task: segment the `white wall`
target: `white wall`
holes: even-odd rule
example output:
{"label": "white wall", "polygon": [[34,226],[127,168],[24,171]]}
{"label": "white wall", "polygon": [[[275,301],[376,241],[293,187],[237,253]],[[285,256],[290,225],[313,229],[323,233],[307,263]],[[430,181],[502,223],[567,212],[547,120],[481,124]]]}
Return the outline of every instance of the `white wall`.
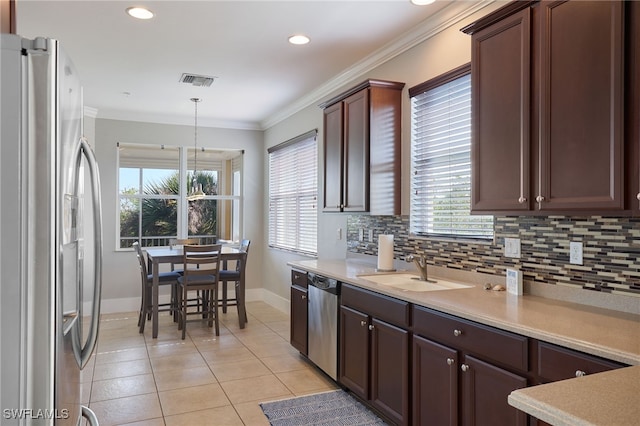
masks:
{"label": "white wall", "polygon": [[[323,206],[322,137],[322,110],[315,105],[311,105],[263,132],[253,131],[203,128],[199,129],[199,144],[210,147],[245,149],[244,235],[252,240],[247,282],[248,299],[260,297],[284,309],[288,309],[290,278],[290,268],[285,264],[289,261],[307,259],[302,256],[279,250],[268,248],[268,210],[267,206],[268,182],[268,161],[266,149],[313,129],[318,129],[319,155],[319,206]],[[104,229],[106,237],[104,248],[105,285],[103,291],[103,311],[118,310],[135,310],[139,301],[139,286],[136,260],[132,253],[115,251],[116,187],[116,143],[121,142],[178,145],[190,145],[193,137],[193,127],[97,119],[95,126],[97,155],[100,166],[103,190]],[[410,103],[407,89],[470,61],[471,37],[459,31],[462,27],[505,4],[498,1],[466,18],[447,18],[448,26],[426,40],[367,73],[354,78],[316,103],[328,99],[368,78],[384,79],[405,82],[402,110],[402,214],[409,214],[410,150]],[[347,214],[318,212],[318,256],[322,258],[345,258],[347,250],[345,235]],[[336,239],[337,228],[343,229],[343,237],[340,241]]]}
{"label": "white wall", "polygon": [[[401,196],[402,214],[409,215],[410,149],[410,136],[411,126],[409,88],[471,61],[471,37],[461,32],[459,29],[505,4],[498,2],[490,5],[470,16],[455,22],[449,21],[450,26],[426,40],[365,74],[353,79],[317,103],[334,96],[369,78],[397,81],[406,83],[403,93],[402,120],[402,192]],[[314,104],[275,125],[265,131],[265,143],[268,148],[314,128],[318,128],[319,158],[323,157],[322,142],[323,138],[322,119],[322,110]],[[339,213],[323,213],[319,210],[318,221],[318,257],[325,258],[341,259],[346,257],[347,248],[345,236],[347,215]],[[286,262],[304,259],[300,256],[277,250],[266,248],[264,255],[265,276],[264,289],[289,300],[290,282],[290,267],[286,267]],[[322,160],[319,160],[319,206],[323,206],[323,171]],[[336,236],[338,227],[343,230],[343,240],[337,240]],[[268,218],[264,217],[265,241],[267,241]],[[268,180],[265,174],[265,194],[267,190]],[[268,159],[265,153],[265,164]]]}
{"label": "white wall", "polygon": [[[103,312],[122,311],[133,311],[139,308],[140,286],[140,279],[137,260],[132,251],[116,251],[117,187],[117,143],[162,144],[178,146],[191,146],[193,142],[193,126],[170,125],[101,119],[97,118],[95,124],[96,155],[99,164],[102,187],[103,222],[104,241],[103,250]],[[264,155],[263,132],[257,131],[198,127],[198,144],[205,147],[244,150],[244,236],[252,240],[247,269],[247,298],[263,287],[262,254],[265,243],[263,239],[263,194],[264,188],[263,161]]]}

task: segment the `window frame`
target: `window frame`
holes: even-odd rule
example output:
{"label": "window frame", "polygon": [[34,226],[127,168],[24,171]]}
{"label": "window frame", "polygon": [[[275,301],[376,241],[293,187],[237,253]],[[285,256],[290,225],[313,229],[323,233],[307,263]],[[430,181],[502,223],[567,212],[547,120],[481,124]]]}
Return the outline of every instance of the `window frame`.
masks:
{"label": "window frame", "polygon": [[[122,240],[138,241],[142,247],[165,247],[169,245],[168,241],[173,238],[209,238],[213,236],[189,235],[188,223],[189,219],[189,202],[186,198],[188,185],[187,178],[191,171],[192,161],[189,156],[189,152],[194,150],[192,146],[170,146],[163,144],[118,143],[117,148],[116,175],[116,203],[115,250],[127,251],[132,249],[122,245]],[[144,194],[144,183],[142,177],[145,169],[163,168],[152,165],[155,160],[144,161],[139,165],[126,167],[139,170],[137,194],[126,195],[121,193],[121,149],[128,147],[153,150],[176,149],[179,157],[176,162],[179,182],[179,194],[164,195],[160,194]],[[231,203],[230,212],[230,227],[231,237],[233,237],[235,224],[234,220],[238,217],[237,232],[242,239],[243,221],[243,188],[244,184],[243,169],[244,150],[238,149],[223,150],[237,152],[237,156],[231,159],[229,177],[226,172],[228,168],[223,161],[221,168],[213,168],[204,166],[205,162],[198,158],[198,171],[213,172],[217,174],[217,187],[226,186],[225,179],[230,178],[231,193],[223,195],[206,195],[203,200],[213,200]],[[141,236],[142,216],[142,203],[143,199],[173,199],[177,201],[176,224],[177,235],[147,237]],[[123,199],[137,200],[139,212],[137,237],[121,237],[121,204]],[[218,240],[224,217],[225,204],[216,203],[219,213],[217,217],[218,222],[215,236]],[[234,171],[240,171],[239,194],[234,193],[233,181],[236,176]],[[144,240],[166,240],[167,244],[143,244]],[[233,214],[236,203],[239,207],[237,216]],[[209,150],[219,151],[219,148],[205,148],[204,151]],[[158,160],[159,164],[163,160]]]}
{"label": "window frame", "polygon": [[[471,137],[471,121],[472,117],[471,108],[471,64],[467,63],[409,89],[411,122],[411,171],[410,186],[411,190],[410,209],[410,234],[418,237],[463,240],[490,241],[494,238],[494,224],[493,216],[487,215],[476,215],[471,213]],[[424,165],[429,160],[433,161],[436,156],[423,160],[423,164],[417,165],[416,150],[425,151],[428,142],[424,136],[420,141],[416,141],[416,116],[421,111],[416,111],[415,102],[424,100],[422,97],[436,89],[440,89],[444,86],[457,81],[464,77],[469,77],[468,96],[468,123],[465,128],[468,135],[468,150],[465,154],[468,158],[468,181],[464,180],[464,184],[468,186],[468,198],[469,212],[461,216],[465,223],[465,227],[460,227],[461,233],[453,232],[456,225],[450,225],[450,232],[438,232],[438,229],[433,229],[434,215],[429,214],[430,208],[425,205],[430,203],[427,197],[416,193],[417,181],[422,182],[426,179],[425,175],[428,166]],[[460,166],[465,164],[455,162],[447,165],[446,170],[447,177],[442,182],[453,180],[450,173],[452,164]],[[480,232],[470,232],[473,228],[470,223],[478,223]],[[453,219],[456,215],[449,213],[449,217]],[[421,219],[416,222],[415,217],[419,215]],[[465,107],[453,111],[464,111]],[[458,143],[458,147],[465,147]],[[446,210],[450,213],[454,210]],[[463,172],[467,172],[466,167]]]}

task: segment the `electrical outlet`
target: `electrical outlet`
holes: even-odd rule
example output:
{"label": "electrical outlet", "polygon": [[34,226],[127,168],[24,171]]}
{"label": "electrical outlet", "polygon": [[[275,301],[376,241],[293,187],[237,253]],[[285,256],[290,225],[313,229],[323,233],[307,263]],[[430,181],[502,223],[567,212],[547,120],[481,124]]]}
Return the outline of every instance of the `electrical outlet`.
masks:
{"label": "electrical outlet", "polygon": [[337,240],[341,240],[342,238],[342,228],[337,228],[336,237]]}
{"label": "electrical outlet", "polygon": [[583,246],[582,242],[576,242],[572,241],[570,244],[570,263],[572,264],[583,265]]}
{"label": "electrical outlet", "polygon": [[368,231],[368,241],[369,243],[373,243],[373,231],[374,230],[370,229]]}
{"label": "electrical outlet", "polygon": [[519,238],[505,238],[504,253],[505,257],[517,258],[521,258],[521,246]]}
{"label": "electrical outlet", "polygon": [[364,230],[363,228],[359,228],[358,231],[358,240],[359,242],[363,242],[364,240]]}

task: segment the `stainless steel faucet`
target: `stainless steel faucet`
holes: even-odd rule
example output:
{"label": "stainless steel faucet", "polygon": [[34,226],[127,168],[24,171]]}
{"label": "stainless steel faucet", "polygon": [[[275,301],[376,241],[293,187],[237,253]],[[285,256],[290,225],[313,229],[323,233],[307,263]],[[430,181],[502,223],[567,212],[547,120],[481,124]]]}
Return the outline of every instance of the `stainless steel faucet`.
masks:
{"label": "stainless steel faucet", "polygon": [[423,281],[435,283],[436,281],[428,279],[427,266],[427,262],[425,256],[420,256],[408,255],[405,260],[408,262],[414,261],[413,262],[417,267],[420,274],[420,280]]}

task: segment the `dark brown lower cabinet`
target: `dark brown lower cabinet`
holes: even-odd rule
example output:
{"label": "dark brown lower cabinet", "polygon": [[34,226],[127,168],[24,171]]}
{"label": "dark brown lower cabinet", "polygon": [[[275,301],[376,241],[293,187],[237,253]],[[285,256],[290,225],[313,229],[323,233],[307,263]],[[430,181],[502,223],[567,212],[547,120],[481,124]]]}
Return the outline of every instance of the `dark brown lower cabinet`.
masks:
{"label": "dark brown lower cabinet", "polygon": [[341,384],[368,402],[390,420],[399,425],[408,424],[409,416],[409,332],[405,330],[375,318],[367,314],[345,306],[340,307],[340,367],[339,380]]}
{"label": "dark brown lower cabinet", "polygon": [[456,350],[419,336],[413,336],[413,425],[420,425],[515,425],[527,425],[527,415],[508,405],[507,398],[512,390],[527,387],[527,379],[468,355],[463,355]]}
{"label": "dark brown lower cabinet", "polygon": [[488,425],[502,425],[525,426],[527,422],[527,414],[508,405],[507,399],[512,390],[527,387],[527,379],[475,358],[471,356],[465,355],[460,369],[462,378],[462,398],[463,424],[468,426],[475,425],[479,426]]}
{"label": "dark brown lower cabinet", "polygon": [[413,335],[413,381],[412,385],[413,397],[413,408],[412,412],[414,425],[429,425],[456,426],[458,422],[458,351],[419,336]]}
{"label": "dark brown lower cabinet", "polygon": [[304,355],[308,355],[308,312],[307,289],[296,286],[292,286],[291,289],[290,309],[291,313],[290,320],[290,341],[291,345]]}

